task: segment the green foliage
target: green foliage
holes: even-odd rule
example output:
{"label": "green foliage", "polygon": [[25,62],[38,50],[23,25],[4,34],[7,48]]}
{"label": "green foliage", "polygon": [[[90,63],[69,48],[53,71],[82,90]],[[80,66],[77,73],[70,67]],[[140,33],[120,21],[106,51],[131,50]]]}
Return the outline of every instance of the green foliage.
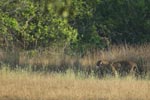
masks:
{"label": "green foliage", "polygon": [[[5,34],[6,40],[5,38],[5,42],[9,42],[8,41],[16,45],[17,42],[19,46],[21,46],[26,49],[31,48],[36,48],[40,46],[44,46],[43,47],[51,45],[55,42],[66,43],[74,42],[76,41],[77,33],[76,29],[75,29],[69,25],[67,19],[63,17],[67,17],[67,16],[63,14],[62,16],[57,13],[54,8],[55,7],[51,7],[50,4],[54,4],[56,7],[56,2],[52,3],[47,0],[38,2],[36,2],[29,0],[23,0],[25,1],[19,0],[15,0],[11,1],[7,0],[8,1],[3,0],[1,1],[0,2],[0,9],[1,7],[0,14],[0,23],[1,28],[0,32],[2,35],[3,37]],[[7,38],[9,36],[12,38]]]}
{"label": "green foliage", "polygon": [[141,43],[150,42],[150,15],[149,17],[150,11],[150,4],[149,0],[89,0],[31,0],[1,0],[0,3],[0,45],[5,44],[10,47],[13,45],[27,49],[50,46],[54,44],[57,45],[68,45],[72,48],[77,48],[83,51],[87,48],[107,48],[109,43],[106,43],[105,39],[110,40],[107,42],[118,43]]}
{"label": "green foliage", "polygon": [[[149,26],[144,24],[149,20],[149,10],[148,12],[150,2],[146,0],[109,0],[102,0],[102,2],[98,5],[97,6],[97,11],[95,12],[95,16],[101,16],[96,18],[95,22],[96,21],[98,25],[106,25],[107,29],[111,32],[107,32],[108,34],[111,38],[113,42],[118,42],[116,43],[127,41],[125,42],[132,43],[139,43],[143,42],[141,36],[147,36],[150,32],[150,30],[145,28]],[[147,40],[146,38],[145,41]]]}
{"label": "green foliage", "polygon": [[[77,3],[81,4],[75,8],[80,8],[78,15],[72,20],[71,18],[70,22],[72,26],[77,28],[79,33],[78,38],[82,41],[86,43],[90,43],[97,44],[97,38],[98,34],[101,37],[107,37],[111,39],[113,43],[120,43],[124,42],[131,43],[142,43],[150,41],[149,36],[150,31],[149,28],[149,17],[150,2],[146,0],[101,0],[97,1],[97,0],[92,1],[84,0],[79,0],[81,1]],[[101,45],[101,41],[99,44],[97,45]],[[100,37],[98,40],[99,40],[100,42]],[[94,39],[95,41],[92,40]]]}

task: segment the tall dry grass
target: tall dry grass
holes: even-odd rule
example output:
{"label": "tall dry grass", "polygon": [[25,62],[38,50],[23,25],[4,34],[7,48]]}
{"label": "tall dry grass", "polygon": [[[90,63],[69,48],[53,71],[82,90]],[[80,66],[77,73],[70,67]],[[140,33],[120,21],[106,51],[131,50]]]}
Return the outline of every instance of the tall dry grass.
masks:
{"label": "tall dry grass", "polygon": [[144,45],[137,45],[133,46],[127,45],[119,45],[110,47],[107,51],[99,50],[98,49],[96,50],[86,51],[85,55],[84,53],[84,56],[77,55],[77,54],[73,56],[65,54],[63,49],[59,48],[55,49],[49,48],[36,50],[30,51],[10,52],[0,51],[0,62],[3,63],[8,64],[14,68],[18,67],[21,68],[29,69],[35,71],[43,71],[54,72],[52,71],[59,72],[64,72],[69,69],[71,69],[79,71],[85,71],[90,73],[93,71],[91,71],[95,66],[97,60],[102,59],[111,61],[128,60],[129,60],[133,61],[137,63],[139,68],[141,72],[145,73],[149,73],[150,69],[150,44],[146,44]]}
{"label": "tall dry grass", "polygon": [[87,51],[83,57],[77,56],[79,55],[73,56],[67,55],[59,49],[58,50],[52,49],[47,49],[31,51],[11,52],[0,51],[0,100],[61,100],[119,100],[149,100],[150,98],[149,91],[150,93],[150,82],[148,78],[136,80],[134,77],[116,78],[110,77],[106,77],[102,79],[98,79],[91,71],[95,66],[96,60],[103,59],[112,61],[125,60],[132,60],[136,62],[142,69],[146,71],[150,71],[149,59],[150,57],[150,45],[135,46],[123,45],[121,46],[113,46],[107,51],[96,50],[92,51]]}
{"label": "tall dry grass", "polygon": [[91,78],[83,79],[75,76],[70,73],[66,73],[65,75],[61,74],[46,74],[38,73],[20,72],[16,72],[7,70],[4,70],[0,71],[0,100],[149,100],[150,98],[149,91],[150,93],[150,81],[148,80],[136,80],[131,78],[119,79],[107,78],[109,79],[104,79],[98,80],[100,79],[89,77]]}

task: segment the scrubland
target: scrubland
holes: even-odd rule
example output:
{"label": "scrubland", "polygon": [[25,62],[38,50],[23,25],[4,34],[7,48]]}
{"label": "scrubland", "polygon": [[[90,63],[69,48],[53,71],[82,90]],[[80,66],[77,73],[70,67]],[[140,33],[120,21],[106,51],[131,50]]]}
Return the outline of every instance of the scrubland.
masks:
{"label": "scrubland", "polygon": [[[15,52],[10,53],[2,51],[0,53],[0,57],[1,61],[0,66],[0,100],[61,100],[120,100],[149,100],[150,98],[149,91],[150,93],[150,84],[149,77],[150,65],[149,67],[150,59],[150,45],[146,44],[141,46],[130,46],[126,45],[122,46],[113,46],[106,51],[99,50],[95,50],[87,51],[84,56],[74,55],[70,55],[66,54],[59,49],[54,50],[49,48],[40,50]],[[131,60],[135,61],[138,65],[140,69],[142,78],[137,79],[137,78],[130,76],[122,78],[115,78],[110,76],[100,79],[96,75],[93,71],[95,64],[98,59],[102,59],[114,61],[123,60]]]}

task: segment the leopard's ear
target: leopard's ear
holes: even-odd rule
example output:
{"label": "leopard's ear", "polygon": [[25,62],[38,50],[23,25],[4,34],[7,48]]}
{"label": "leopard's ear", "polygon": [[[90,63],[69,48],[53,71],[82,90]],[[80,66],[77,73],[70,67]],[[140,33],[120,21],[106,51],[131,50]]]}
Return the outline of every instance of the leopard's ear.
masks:
{"label": "leopard's ear", "polygon": [[138,70],[137,66],[133,66],[132,70],[133,68],[133,72],[134,71]]}
{"label": "leopard's ear", "polygon": [[102,62],[100,59],[99,61],[97,61],[96,65],[99,66],[103,63]]}
{"label": "leopard's ear", "polygon": [[103,63],[100,59],[100,63],[98,64],[103,64]]}

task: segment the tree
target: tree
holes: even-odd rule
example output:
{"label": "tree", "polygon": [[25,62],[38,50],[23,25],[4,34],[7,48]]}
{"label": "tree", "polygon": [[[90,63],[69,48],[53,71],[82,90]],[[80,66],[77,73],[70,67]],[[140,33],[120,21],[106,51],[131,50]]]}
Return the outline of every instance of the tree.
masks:
{"label": "tree", "polygon": [[[23,0],[25,1],[19,0],[1,0],[0,3],[0,9],[1,7],[0,14],[0,24],[1,28],[0,32],[3,37],[5,37],[5,41],[6,40],[16,45],[16,43],[23,48],[28,49],[32,48],[36,48],[40,46],[44,46],[43,47],[51,45],[56,42],[64,43],[64,44],[76,41],[77,32],[74,28],[70,26],[66,18],[68,16],[64,14],[60,15],[59,12],[64,7],[60,5],[66,1],[62,1],[61,4],[58,4],[57,11],[53,7],[57,6],[57,2],[52,3],[48,0],[39,0],[38,2],[35,0]],[[65,11],[64,9],[63,14]]]}

